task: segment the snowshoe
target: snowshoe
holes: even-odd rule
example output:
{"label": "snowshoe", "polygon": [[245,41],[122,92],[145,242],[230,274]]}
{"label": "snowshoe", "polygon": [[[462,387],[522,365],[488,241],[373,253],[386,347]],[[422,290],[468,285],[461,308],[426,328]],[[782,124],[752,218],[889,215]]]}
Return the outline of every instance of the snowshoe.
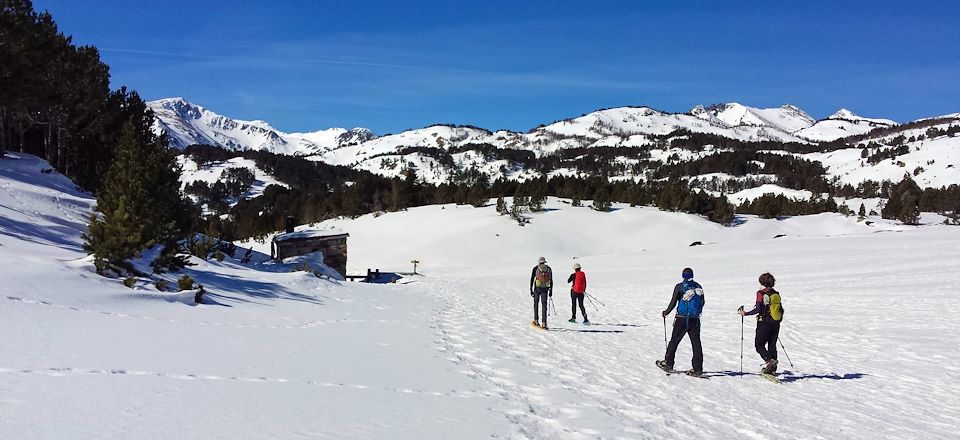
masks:
{"label": "snowshoe", "polygon": [[533,322],[532,320],[530,325],[535,328],[540,328],[540,327],[539,323],[535,320]]}
{"label": "snowshoe", "polygon": [[686,375],[696,377],[702,377],[703,372],[701,371],[697,371],[693,369],[690,369],[685,372]]}
{"label": "snowshoe", "polygon": [[776,359],[769,359],[764,366],[761,371],[761,373],[774,375],[776,373],[778,362]]}
{"label": "snowshoe", "polygon": [[781,381],[776,375],[762,372],[759,375],[765,379],[774,383],[780,384],[782,382]]}
{"label": "snowshoe", "polygon": [[656,363],[657,366],[668,374],[671,374],[676,372],[673,368],[672,366],[668,366],[665,362],[664,360],[657,360]]}

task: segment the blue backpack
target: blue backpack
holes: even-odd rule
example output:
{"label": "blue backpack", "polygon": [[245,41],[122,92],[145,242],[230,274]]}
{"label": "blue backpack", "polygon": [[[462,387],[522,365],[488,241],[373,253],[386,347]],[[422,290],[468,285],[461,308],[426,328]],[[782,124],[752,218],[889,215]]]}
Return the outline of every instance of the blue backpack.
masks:
{"label": "blue backpack", "polygon": [[681,286],[681,296],[677,310],[677,314],[690,318],[699,318],[702,312],[704,301],[702,287],[696,282],[692,280],[685,280]]}

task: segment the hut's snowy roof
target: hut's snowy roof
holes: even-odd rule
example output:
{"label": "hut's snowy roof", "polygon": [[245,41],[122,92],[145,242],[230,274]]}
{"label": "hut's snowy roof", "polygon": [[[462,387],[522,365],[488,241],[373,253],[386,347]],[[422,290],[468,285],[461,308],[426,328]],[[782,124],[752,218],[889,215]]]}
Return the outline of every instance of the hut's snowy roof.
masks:
{"label": "hut's snowy roof", "polygon": [[289,233],[279,234],[273,237],[273,241],[276,242],[294,240],[320,238],[336,238],[350,236],[342,230],[335,228],[331,228],[329,229],[306,229]]}

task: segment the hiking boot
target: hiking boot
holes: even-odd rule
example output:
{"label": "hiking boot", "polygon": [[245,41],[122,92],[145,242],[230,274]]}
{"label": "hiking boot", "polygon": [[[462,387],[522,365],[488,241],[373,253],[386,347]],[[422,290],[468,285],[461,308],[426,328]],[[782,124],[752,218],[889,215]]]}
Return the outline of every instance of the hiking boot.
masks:
{"label": "hiking boot", "polygon": [[761,372],[767,374],[773,374],[776,372],[778,363],[777,359],[769,359],[766,363]]}
{"label": "hiking boot", "polygon": [[689,369],[691,370],[687,370],[685,373],[690,376],[701,377],[703,373],[702,371],[698,371],[694,369]]}
{"label": "hiking boot", "polygon": [[656,365],[661,369],[667,372],[674,372],[673,366],[671,365],[667,365],[665,361],[663,360],[656,360]]}
{"label": "hiking boot", "polygon": [[576,318],[571,318],[571,319],[567,321],[571,323],[576,323]]}
{"label": "hiking boot", "polygon": [[582,323],[585,325],[589,325],[590,323],[590,321],[586,319],[584,319]]}
{"label": "hiking boot", "polygon": [[549,329],[547,325],[547,324],[543,323],[545,324],[541,325],[541,329],[546,330],[548,330]]}
{"label": "hiking boot", "polygon": [[531,322],[531,326],[536,327],[540,327],[538,321],[534,320],[532,321]]}

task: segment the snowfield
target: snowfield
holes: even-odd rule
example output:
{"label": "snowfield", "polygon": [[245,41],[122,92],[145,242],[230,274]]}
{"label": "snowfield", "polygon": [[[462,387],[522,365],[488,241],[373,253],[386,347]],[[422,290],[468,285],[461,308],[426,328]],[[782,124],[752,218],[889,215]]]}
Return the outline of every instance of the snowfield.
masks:
{"label": "snowfield", "polygon": [[[960,362],[954,337],[960,330],[950,277],[960,271],[960,228],[939,225],[940,217],[926,214],[921,227],[904,227],[873,217],[871,226],[833,213],[771,221],[744,216],[736,227],[725,228],[695,216],[617,205],[612,213],[600,213],[554,199],[523,228],[496,213],[494,207],[430,206],[376,216],[331,220],[316,227],[337,227],[349,233],[349,272],[410,270],[410,260],[421,260],[420,275],[384,285],[334,282],[257,258],[253,263],[200,261],[186,270],[209,292],[203,304],[193,305],[192,294],[161,293],[143,281],[131,289],[95,274],[79,238],[94,200],[31,156],[12,153],[0,161],[0,329],[0,437],[42,439],[430,438],[641,439],[680,438],[890,438],[935,439],[955,437],[960,390],[955,384]],[[664,352],[662,311],[683,267],[692,266],[707,295],[702,335],[707,379],[666,375],[653,365]],[[753,321],[745,320],[742,375],[740,371],[741,328],[736,307],[752,303],[759,273],[771,270],[784,299],[780,386],[755,375],[761,362],[752,349]],[[537,257],[544,255],[555,271],[557,316],[549,316],[551,331],[532,330],[528,277]],[[605,305],[587,306],[592,326],[568,323],[569,298],[564,282],[574,261],[584,266],[590,292]],[[689,368],[690,344],[684,340],[677,355],[677,369]]]}

